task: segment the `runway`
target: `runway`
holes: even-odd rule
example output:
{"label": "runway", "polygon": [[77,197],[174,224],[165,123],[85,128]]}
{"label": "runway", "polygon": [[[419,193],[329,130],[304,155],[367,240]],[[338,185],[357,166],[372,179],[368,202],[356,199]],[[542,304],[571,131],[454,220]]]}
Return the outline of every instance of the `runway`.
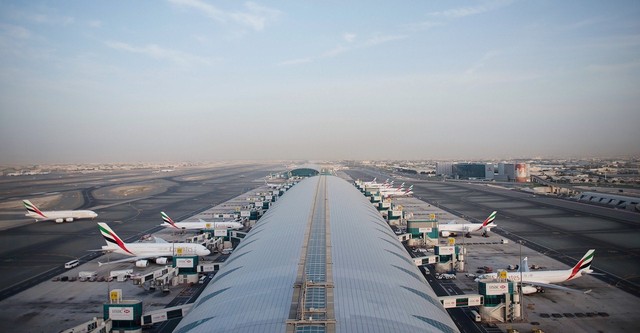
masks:
{"label": "runway", "polygon": [[[46,193],[59,192],[65,194],[59,204],[70,205],[64,209],[93,209],[100,215],[94,220],[81,220],[58,224],[51,221],[31,222],[25,217],[23,211],[14,213],[15,209],[5,210],[2,215],[24,220],[24,225],[0,231],[0,269],[4,272],[0,277],[0,300],[5,298],[64,271],[63,264],[69,260],[79,258],[83,261],[99,256],[99,252],[88,252],[92,249],[100,249],[104,242],[99,233],[96,222],[106,222],[124,239],[137,239],[162,223],[159,211],[164,210],[177,220],[215,206],[251,189],[264,185],[262,179],[271,172],[282,170],[282,166],[271,164],[239,164],[221,166],[208,169],[193,169],[177,172],[151,174],[150,170],[142,170],[80,177],[76,175],[60,178],[55,175],[46,175],[16,182],[12,179],[0,183],[0,195],[4,201],[17,198],[32,197],[31,193]],[[104,187],[125,186],[120,188],[147,188],[151,186],[137,186],[141,182],[163,182],[159,185],[162,190],[152,194],[133,198],[129,197],[98,198],[94,196],[95,191]]]}
{"label": "runway", "polygon": [[[529,193],[482,184],[461,182],[437,182],[419,179],[404,174],[396,183],[404,181],[409,185],[414,184],[414,197],[438,206],[459,216],[466,216],[470,221],[480,222],[493,210],[499,211],[496,220],[498,228],[493,230],[512,239],[523,239],[530,247],[572,266],[589,249],[596,249],[595,257],[592,267],[597,271],[606,273],[603,279],[612,284],[636,295],[640,295],[640,214],[632,212],[611,209],[545,196],[534,196]],[[353,179],[360,178],[368,181],[375,177],[379,179],[394,178],[390,175],[367,169],[346,170]]]}

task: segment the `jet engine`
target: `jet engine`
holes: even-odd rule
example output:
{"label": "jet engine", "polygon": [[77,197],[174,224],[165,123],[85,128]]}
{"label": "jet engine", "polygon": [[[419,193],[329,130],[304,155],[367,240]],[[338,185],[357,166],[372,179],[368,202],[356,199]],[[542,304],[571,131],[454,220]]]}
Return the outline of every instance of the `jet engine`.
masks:
{"label": "jet engine", "polygon": [[75,219],[73,218],[69,217],[71,218],[66,218],[65,221],[67,222],[71,222]]}
{"label": "jet engine", "polygon": [[166,265],[168,261],[169,260],[165,257],[160,257],[155,259],[155,263],[161,265]]}
{"label": "jet engine", "polygon": [[456,237],[456,233],[455,232],[445,231],[441,231],[442,238],[443,237],[447,237],[451,236],[452,237]]}
{"label": "jet engine", "polygon": [[135,262],[135,266],[137,267],[144,268],[142,267],[147,267],[149,263],[148,260],[138,260]]}
{"label": "jet engine", "polygon": [[543,293],[545,292],[543,288],[535,286],[527,285],[525,285],[521,287],[524,294]]}
{"label": "jet engine", "polygon": [[59,223],[63,223],[64,221],[65,220],[61,218],[58,218],[54,220],[56,221],[54,222]]}

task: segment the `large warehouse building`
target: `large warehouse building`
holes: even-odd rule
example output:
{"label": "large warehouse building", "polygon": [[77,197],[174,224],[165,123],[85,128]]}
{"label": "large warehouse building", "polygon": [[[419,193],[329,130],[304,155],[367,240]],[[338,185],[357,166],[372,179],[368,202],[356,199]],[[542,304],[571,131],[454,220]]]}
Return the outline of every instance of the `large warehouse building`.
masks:
{"label": "large warehouse building", "polygon": [[240,244],[195,303],[194,307],[173,332],[396,332],[459,332],[411,259],[376,209],[348,182],[333,176],[316,176],[304,180],[287,192],[260,220]]}

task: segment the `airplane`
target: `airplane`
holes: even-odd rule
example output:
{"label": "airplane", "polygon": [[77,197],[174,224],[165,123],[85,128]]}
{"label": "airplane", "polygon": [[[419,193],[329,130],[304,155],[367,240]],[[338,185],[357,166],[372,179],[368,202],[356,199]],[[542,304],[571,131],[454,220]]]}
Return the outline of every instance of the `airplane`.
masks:
{"label": "airplane", "polygon": [[384,183],[378,183],[376,182],[376,178],[375,178],[370,182],[362,182],[362,186],[365,186],[371,188],[388,188],[393,185],[393,181],[389,182],[389,179],[386,179]]}
{"label": "airplane", "polygon": [[362,185],[368,186],[377,184],[376,179],[377,181],[377,177],[373,177],[375,178],[371,181],[369,182],[362,182]]}
{"label": "airplane", "polygon": [[405,191],[402,187],[399,189],[397,189],[390,191],[381,192],[381,195],[385,198],[409,196],[413,195],[413,185],[412,185],[406,190]]}
{"label": "airplane", "polygon": [[443,237],[447,237],[451,235],[455,235],[458,233],[462,233],[469,234],[473,232],[483,231],[483,235],[486,237],[488,232],[492,228],[498,226],[492,222],[495,220],[497,212],[493,211],[483,222],[482,224],[476,223],[463,223],[465,224],[447,223],[439,224],[438,227],[440,232]]}
{"label": "airplane", "polygon": [[272,189],[276,189],[282,186],[282,184],[268,183],[266,179],[265,180],[265,185],[270,188]]}
{"label": "airplane", "polygon": [[210,250],[202,245],[194,243],[170,243],[156,237],[156,243],[125,243],[106,223],[98,222],[100,232],[107,243],[100,251],[104,251],[122,254],[132,257],[103,263],[99,262],[99,266],[124,262],[135,262],[136,267],[146,267],[152,258],[156,264],[165,265],[168,261],[167,257],[182,256],[206,256],[210,254]]}
{"label": "airplane", "polygon": [[216,229],[231,229],[235,230],[243,228],[243,224],[239,222],[232,221],[212,222],[207,222],[199,218],[199,222],[185,222],[175,223],[165,212],[161,212],[162,220],[166,222],[160,225],[167,228],[172,228],[182,230],[200,230],[209,229],[207,230]]}
{"label": "airplane", "polygon": [[37,221],[43,221],[52,220],[56,222],[56,223],[71,222],[77,219],[84,219],[89,218],[93,219],[98,216],[94,211],[88,210],[75,210],[53,211],[42,211],[37,208],[38,207],[28,200],[23,200],[23,203],[28,213],[25,216],[33,218]]}
{"label": "airplane", "polygon": [[389,183],[389,186],[385,187],[380,187],[379,190],[382,195],[386,193],[391,192],[402,191],[404,188],[405,183],[403,182],[400,186],[396,188],[392,188],[391,186],[393,186],[393,182]]}
{"label": "airplane", "polygon": [[[510,280],[516,282],[520,281],[520,277],[522,274],[522,291],[525,295],[544,291],[543,287],[558,289],[569,291],[579,291],[587,294],[592,290],[582,291],[556,285],[554,284],[572,280],[587,274],[599,274],[594,272],[590,268],[594,255],[595,249],[590,249],[571,269],[563,270],[530,271],[525,259],[520,266],[523,272],[508,272],[506,277]],[[478,276],[476,280],[489,279],[495,279],[498,273],[486,273]]]}

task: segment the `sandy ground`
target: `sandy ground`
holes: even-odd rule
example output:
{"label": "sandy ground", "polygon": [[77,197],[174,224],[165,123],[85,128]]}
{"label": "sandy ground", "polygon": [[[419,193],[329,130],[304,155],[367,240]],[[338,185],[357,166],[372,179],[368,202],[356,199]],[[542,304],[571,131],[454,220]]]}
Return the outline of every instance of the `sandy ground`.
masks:
{"label": "sandy ground", "polygon": [[164,180],[155,180],[151,181],[147,181],[133,184],[118,186],[111,186],[100,188],[92,192],[95,199],[102,200],[130,199],[154,195],[165,192],[172,186],[177,184],[173,182]]}
{"label": "sandy ground", "polygon": [[[36,198],[34,199],[30,199],[30,201],[42,210],[47,209],[56,205],[60,202],[62,198],[62,194],[55,194]],[[5,209],[20,209],[24,210],[24,206],[22,200],[14,200],[12,201],[0,202],[0,209],[4,210]]]}

